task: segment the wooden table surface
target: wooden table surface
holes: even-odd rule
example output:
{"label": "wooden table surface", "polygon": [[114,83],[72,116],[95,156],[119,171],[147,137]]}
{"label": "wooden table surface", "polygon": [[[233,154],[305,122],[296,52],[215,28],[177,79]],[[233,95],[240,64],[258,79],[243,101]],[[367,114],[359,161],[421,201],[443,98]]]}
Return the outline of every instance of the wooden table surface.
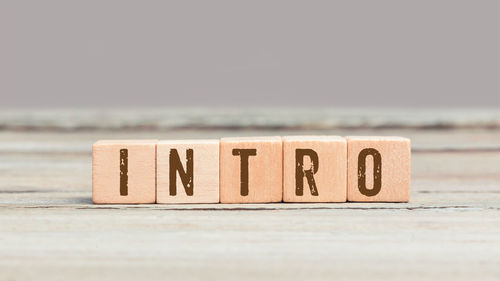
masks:
{"label": "wooden table surface", "polygon": [[[412,110],[413,118],[403,111],[385,114],[386,118],[373,119],[379,114],[374,111],[360,119],[357,114],[325,116],[319,123],[312,122],[309,114],[308,124],[301,124],[288,113],[269,121],[280,112],[244,118],[234,113],[213,119],[214,113],[198,114],[196,120],[163,120],[160,125],[145,113],[127,117],[124,125],[119,113],[106,118],[93,112],[34,112],[11,111],[1,114],[0,127],[0,280],[131,280],[141,278],[145,280],[196,280],[207,279],[230,280],[281,279],[291,280],[356,279],[388,280],[419,279],[448,280],[500,280],[500,120],[497,111],[477,111],[468,118],[455,113],[427,116]],[[91,201],[91,145],[96,139],[113,138],[205,138],[242,135],[291,135],[295,134],[374,135],[401,135],[412,139],[412,187],[410,203],[378,203],[203,205],[93,205]]]}

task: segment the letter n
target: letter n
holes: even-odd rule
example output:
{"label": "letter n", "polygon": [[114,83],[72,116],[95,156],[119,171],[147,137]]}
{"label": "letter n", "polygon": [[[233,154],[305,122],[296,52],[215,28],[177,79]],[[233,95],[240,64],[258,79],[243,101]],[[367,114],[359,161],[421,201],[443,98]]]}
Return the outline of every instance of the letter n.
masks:
{"label": "letter n", "polygon": [[171,149],[169,156],[169,190],[171,196],[175,196],[177,192],[177,172],[180,177],[186,193],[189,196],[193,196],[194,190],[193,167],[193,149],[186,149],[186,170],[183,168],[177,149]]}

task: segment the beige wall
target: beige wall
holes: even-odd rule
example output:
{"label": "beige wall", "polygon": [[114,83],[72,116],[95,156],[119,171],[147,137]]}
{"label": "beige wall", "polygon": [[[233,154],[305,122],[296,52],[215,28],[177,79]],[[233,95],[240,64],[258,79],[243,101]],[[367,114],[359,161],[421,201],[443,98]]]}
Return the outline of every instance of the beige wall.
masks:
{"label": "beige wall", "polygon": [[387,0],[331,1],[204,1],[128,1],[112,0],[86,1],[46,0],[10,1],[0,0],[0,107],[32,106],[187,105],[314,105],[337,106],[341,105],[428,106],[458,105],[500,106],[500,1],[468,1],[446,0],[416,1]]}

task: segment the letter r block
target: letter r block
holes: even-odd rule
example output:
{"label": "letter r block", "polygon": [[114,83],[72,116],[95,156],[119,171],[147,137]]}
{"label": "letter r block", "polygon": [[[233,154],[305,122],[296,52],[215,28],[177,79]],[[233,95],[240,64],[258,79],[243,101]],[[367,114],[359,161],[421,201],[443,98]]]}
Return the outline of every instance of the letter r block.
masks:
{"label": "letter r block", "polygon": [[347,196],[347,144],[344,138],[336,136],[285,136],[283,139],[283,186],[284,190],[283,199],[284,202],[346,202]]}
{"label": "letter r block", "polygon": [[157,203],[219,203],[219,140],[167,140],[158,142],[157,155]]}
{"label": "letter r block", "polygon": [[410,182],[411,148],[410,140],[402,137],[369,137],[357,136],[347,138],[348,148],[348,201],[359,202],[408,202],[410,197]]}
{"label": "letter r block", "polygon": [[220,144],[220,199],[221,203],[257,203],[282,202],[282,142],[281,137],[244,137],[242,138],[222,138]]}
{"label": "letter r block", "polygon": [[99,204],[105,204],[109,203],[122,204],[155,203],[156,197],[156,140],[101,140],[93,144],[92,156],[92,194],[93,202]]}

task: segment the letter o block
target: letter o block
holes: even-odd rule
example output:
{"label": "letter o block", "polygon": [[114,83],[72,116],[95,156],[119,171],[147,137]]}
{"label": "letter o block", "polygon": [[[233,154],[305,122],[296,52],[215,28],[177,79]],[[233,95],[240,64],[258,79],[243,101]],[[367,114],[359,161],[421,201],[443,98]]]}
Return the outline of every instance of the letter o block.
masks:
{"label": "letter o block", "polygon": [[101,140],[93,144],[92,170],[92,194],[93,202],[99,204],[134,204],[155,203],[156,199],[156,140]]}
{"label": "letter o block", "polygon": [[408,202],[410,197],[410,177],[411,155],[411,145],[409,139],[398,137],[347,137],[348,153],[348,193],[347,200],[354,202]]}
{"label": "letter o block", "polygon": [[284,189],[283,202],[346,202],[347,198],[347,144],[345,138],[337,136],[285,136],[283,139],[283,183]]}
{"label": "letter o block", "polygon": [[282,202],[282,142],[281,137],[244,137],[242,138],[222,138],[220,142],[220,203],[257,203]]}

